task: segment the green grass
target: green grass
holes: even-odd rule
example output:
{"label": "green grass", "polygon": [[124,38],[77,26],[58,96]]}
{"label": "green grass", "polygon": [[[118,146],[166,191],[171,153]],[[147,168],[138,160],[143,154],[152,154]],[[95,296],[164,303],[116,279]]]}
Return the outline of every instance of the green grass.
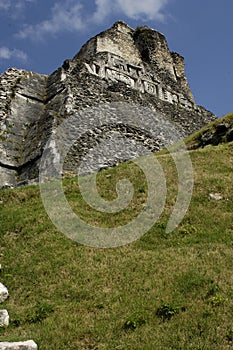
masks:
{"label": "green grass", "polygon": [[[229,129],[229,130],[233,128],[233,112],[230,113],[222,117],[217,119],[213,122],[204,127],[195,133],[186,138],[184,141],[186,145],[189,149],[195,149],[201,147],[201,137],[205,134],[209,134],[209,135],[213,134],[216,130],[216,126],[220,124],[225,124]],[[227,142],[226,141],[223,136],[223,141]]]}
{"label": "green grass", "polygon": [[[232,323],[233,307],[233,175],[233,143],[189,152],[194,166],[195,184],[191,205],[183,221],[175,231],[169,234],[165,233],[166,224],[175,202],[177,189],[177,177],[175,165],[169,155],[157,156],[166,174],[168,192],[165,208],[158,222],[139,240],[126,246],[112,249],[96,249],[83,246],[70,240],[56,229],[49,219],[43,207],[38,187],[34,186],[0,192],[0,235],[1,239],[0,260],[2,267],[0,281],[9,288],[10,298],[0,306],[7,309],[10,315],[10,327],[0,329],[0,341],[15,341],[34,339],[42,350],[115,349],[171,350],[175,349],[194,350],[223,350],[233,348],[233,327]],[[116,198],[115,184],[122,177],[130,178],[134,185],[135,194],[130,207],[118,214],[100,214],[84,203],[79,192],[76,179],[65,179],[64,184],[65,192],[72,208],[83,218],[96,225],[107,226],[125,223],[142,210],[147,192],[146,181],[141,172],[130,162],[100,173],[98,180],[99,191],[107,200]],[[220,193],[224,199],[218,201],[209,199],[209,193]]]}

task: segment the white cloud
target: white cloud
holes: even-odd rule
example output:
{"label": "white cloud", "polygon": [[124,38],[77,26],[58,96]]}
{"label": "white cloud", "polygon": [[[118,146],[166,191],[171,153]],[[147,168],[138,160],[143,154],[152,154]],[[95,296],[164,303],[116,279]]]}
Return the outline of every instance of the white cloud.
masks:
{"label": "white cloud", "polygon": [[145,1],[139,0],[117,0],[118,6],[127,17],[135,19],[144,18],[149,20],[156,19],[161,20],[165,17],[164,16],[161,11],[163,7],[167,4],[168,0],[143,0]]}
{"label": "white cloud", "polygon": [[[167,4],[169,0],[117,0],[113,1],[109,0],[94,0],[96,10],[88,15],[84,16],[83,12],[85,11],[85,0],[67,0],[61,1],[54,1],[54,5],[51,9],[50,18],[34,25],[27,25],[16,35],[21,38],[41,39],[48,35],[55,35],[59,33],[68,31],[73,32],[77,32],[84,29],[88,26],[98,23],[115,14],[122,15],[132,19],[136,19],[151,20],[155,19],[159,20],[163,20],[164,16],[162,12],[163,7]],[[23,0],[26,1],[34,1],[32,0]]]}
{"label": "white cloud", "polygon": [[132,19],[136,19],[153,20],[153,19],[162,20],[164,19],[164,15],[161,11],[166,4],[167,4],[169,0],[115,0],[114,3],[108,0],[95,0],[96,5],[97,9],[94,15],[94,17],[97,21],[101,21],[111,14],[112,12],[122,14]]}
{"label": "white cloud", "polygon": [[81,14],[81,10],[83,6],[78,2],[74,0],[66,0],[62,2],[56,2],[54,6],[52,7],[51,12],[51,17],[49,20],[45,20],[38,24],[34,25],[28,25],[22,30],[17,34],[21,38],[26,38],[28,37],[40,39],[44,37],[45,35],[50,34],[54,35],[60,32],[69,31],[77,31],[83,28],[83,23]]}
{"label": "white cloud", "polygon": [[[108,17],[112,10],[113,12],[114,10],[116,6],[117,1],[116,1],[113,3],[112,3],[108,0],[95,0],[96,8],[96,12],[94,13],[92,17],[95,22],[99,22]],[[113,8],[114,6],[114,9]]]}
{"label": "white cloud", "polygon": [[0,47],[0,59],[8,60],[13,59],[17,59],[21,61],[26,62],[28,58],[27,55],[27,54],[20,50],[16,49],[12,49],[12,50],[6,47]]}

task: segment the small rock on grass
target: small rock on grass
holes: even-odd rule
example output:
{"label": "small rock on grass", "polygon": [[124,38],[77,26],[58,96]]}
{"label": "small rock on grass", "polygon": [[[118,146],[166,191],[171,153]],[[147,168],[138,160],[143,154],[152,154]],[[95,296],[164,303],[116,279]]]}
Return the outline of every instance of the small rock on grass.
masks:
{"label": "small rock on grass", "polygon": [[216,194],[210,193],[209,196],[211,199],[216,200],[221,200],[223,198],[220,194]]}
{"label": "small rock on grass", "polygon": [[7,311],[8,310],[0,310],[0,327],[8,326],[9,324],[9,315]]}
{"label": "small rock on grass", "polygon": [[8,298],[9,294],[7,289],[1,282],[0,285],[0,303],[4,301]]}

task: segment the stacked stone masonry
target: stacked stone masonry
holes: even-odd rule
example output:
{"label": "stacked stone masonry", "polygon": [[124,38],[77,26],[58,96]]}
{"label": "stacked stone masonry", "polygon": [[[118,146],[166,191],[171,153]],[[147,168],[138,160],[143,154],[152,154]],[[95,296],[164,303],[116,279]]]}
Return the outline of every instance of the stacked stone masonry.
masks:
{"label": "stacked stone masonry", "polygon": [[[184,60],[179,54],[170,52],[165,37],[160,33],[147,27],[133,29],[123,22],[119,21],[106,31],[89,40],[72,60],[66,60],[59,69],[49,76],[16,69],[9,69],[0,76],[0,188],[19,186],[38,181],[40,160],[47,141],[61,123],[71,116],[77,116],[71,120],[74,131],[80,127],[80,112],[89,109],[87,118],[91,119],[97,107],[102,105],[107,106],[107,115],[111,116],[111,104],[116,103],[126,103],[130,105],[148,107],[152,113],[161,115],[161,128],[165,127],[159,139],[152,139],[150,135],[143,135],[142,129],[134,130],[127,125],[123,119],[119,121],[119,125],[108,126],[104,125],[91,130],[91,125],[77,142],[67,157],[63,171],[76,171],[82,157],[101,140],[105,138],[105,133],[116,133],[120,136],[126,136],[132,142],[140,140],[145,145],[149,145],[149,149],[155,151],[173,142],[163,120],[167,120],[174,124],[180,132],[182,138],[198,130],[216,118],[212,113],[195,104],[192,93],[187,82],[184,70]],[[113,148],[110,152],[111,142],[106,142],[107,151],[101,162],[106,167],[140,155],[128,151],[123,155]],[[85,172],[93,171],[95,167],[86,168]],[[141,117],[147,123],[147,113]],[[110,159],[106,155],[109,149]]]}

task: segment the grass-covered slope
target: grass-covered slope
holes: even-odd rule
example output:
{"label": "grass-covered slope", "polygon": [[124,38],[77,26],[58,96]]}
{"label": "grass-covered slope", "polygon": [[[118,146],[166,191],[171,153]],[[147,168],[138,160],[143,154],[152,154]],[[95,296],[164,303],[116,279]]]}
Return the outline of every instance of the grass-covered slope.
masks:
{"label": "grass-covered slope", "polygon": [[[139,240],[127,246],[111,249],[96,249],[82,246],[70,240],[56,229],[50,221],[43,207],[38,186],[0,191],[0,235],[1,239],[0,260],[2,267],[0,279],[9,289],[10,297],[1,307],[7,309],[10,315],[10,327],[0,330],[0,341],[11,341],[34,339],[42,350],[75,350],[84,349],[113,350],[117,349],[170,350],[178,349],[193,350],[207,349],[216,350],[230,349],[233,345],[233,326],[232,322],[233,308],[233,174],[233,144],[229,143],[215,147],[210,147],[190,152],[194,168],[195,184],[191,205],[181,225],[173,233],[165,234],[166,223],[175,203],[177,188],[177,177],[175,165],[169,155],[157,156],[166,174],[168,192],[166,205],[162,216],[149,232]],[[124,223],[142,210],[147,191],[147,187],[143,176],[132,163],[125,163],[120,166],[99,174],[99,191],[108,199],[114,199],[115,182],[122,176],[130,178],[135,186],[135,195],[130,208],[119,214],[102,216],[83,203],[75,179],[65,180],[65,192],[73,209],[93,224],[114,225],[118,222]],[[217,193],[223,196],[221,200],[215,201],[209,197],[209,193]]]}
{"label": "grass-covered slope", "polygon": [[190,149],[195,149],[209,145],[217,145],[221,143],[232,142],[233,140],[233,112],[224,116],[209,124],[197,132],[185,139],[185,142],[189,150]]}

